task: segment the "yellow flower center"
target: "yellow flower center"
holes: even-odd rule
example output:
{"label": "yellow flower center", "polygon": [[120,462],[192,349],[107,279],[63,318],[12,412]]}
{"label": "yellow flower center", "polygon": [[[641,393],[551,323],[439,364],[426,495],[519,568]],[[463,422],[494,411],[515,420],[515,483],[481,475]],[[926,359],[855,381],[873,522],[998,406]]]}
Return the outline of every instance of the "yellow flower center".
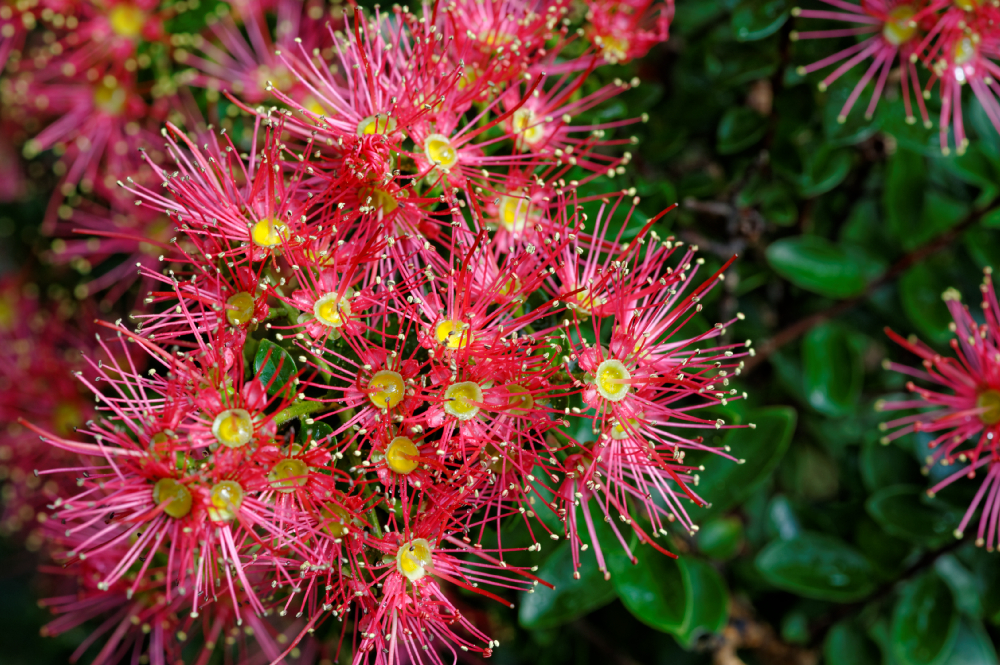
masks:
{"label": "yellow flower center", "polygon": [[357,125],[357,136],[373,135],[377,134],[386,135],[396,130],[398,124],[396,119],[388,115],[379,113],[365,118]]}
{"label": "yellow flower center", "polygon": [[976,9],[978,5],[977,0],[954,0],[954,4],[961,9],[965,11],[972,11]]}
{"label": "yellow flower center", "polygon": [[593,297],[588,288],[583,288],[572,295],[568,296],[567,308],[576,311],[581,318],[587,318],[592,314],[594,303]]}
{"label": "yellow flower center", "polygon": [[623,440],[629,438],[635,429],[635,425],[639,422],[638,419],[628,418],[627,421],[627,426],[620,421],[615,423],[612,427],[610,433],[613,440]]}
{"label": "yellow flower center", "polygon": [[527,415],[534,406],[534,400],[532,394],[524,387],[518,384],[507,384],[505,387],[508,393],[509,414],[519,416]]}
{"label": "yellow flower center", "polygon": [[229,448],[238,448],[248,443],[252,437],[254,432],[253,419],[245,409],[229,409],[218,414],[213,422],[212,431],[218,441]]}
{"label": "yellow flower center", "polygon": [[330,535],[335,538],[342,538],[350,534],[350,530],[349,526],[352,520],[348,511],[338,505],[330,503],[320,508],[320,514],[324,523],[322,528]]}
{"label": "yellow flower center", "polygon": [[277,219],[265,218],[257,222],[251,229],[251,238],[254,243],[261,247],[270,248],[278,245],[287,238],[287,225]]}
{"label": "yellow flower center", "polygon": [[192,505],[192,497],[189,490],[182,484],[171,478],[164,478],[157,481],[153,488],[153,501],[159,505],[164,505],[164,513],[171,517],[178,519],[183,517],[190,513]]}
{"label": "yellow flower center", "polygon": [[110,115],[120,115],[124,109],[127,99],[127,93],[125,89],[117,84],[111,77],[105,77],[96,86],[94,90],[93,97],[95,107],[101,111]]}
{"label": "yellow flower center", "polygon": [[369,398],[374,405],[382,409],[392,408],[398,405],[403,398],[405,386],[402,376],[398,372],[387,370],[382,370],[373,375],[369,383]]}
{"label": "yellow flower center", "polygon": [[325,325],[336,328],[342,327],[350,317],[351,313],[351,309],[346,297],[342,297],[335,292],[331,292],[320,297],[314,304],[314,313],[317,319]]}
{"label": "yellow flower center", "polygon": [[896,8],[889,12],[889,17],[883,28],[883,36],[886,41],[894,46],[899,46],[911,40],[916,34],[917,30],[917,26],[911,23],[911,18],[916,13],[914,9],[907,5],[896,7]]}
{"label": "yellow flower center", "polygon": [[209,517],[212,521],[221,522],[227,522],[232,521],[243,500],[243,489],[237,481],[223,481],[211,487],[208,511]]}
{"label": "yellow flower center", "polygon": [[435,337],[438,343],[442,344],[451,349],[465,348],[471,340],[471,334],[469,325],[452,319],[447,319],[440,322],[435,329]]}
{"label": "yellow flower center", "polygon": [[455,166],[458,161],[458,154],[448,138],[440,134],[432,134],[426,138],[424,144],[425,152],[427,159],[437,166],[444,169],[449,169]]}
{"label": "yellow flower center", "polygon": [[400,546],[397,556],[397,570],[411,582],[415,582],[425,576],[427,567],[432,563],[432,546],[426,539],[418,538]]}
{"label": "yellow flower center", "polygon": [[309,466],[299,458],[285,458],[275,465],[268,475],[268,479],[275,490],[284,493],[291,493],[298,487],[304,486],[308,482]]}
{"label": "yellow flower center", "polygon": [[500,223],[508,232],[517,233],[522,233],[530,221],[529,214],[530,203],[526,199],[505,195],[500,197],[499,212],[499,219]]}
{"label": "yellow flower center", "polygon": [[255,309],[255,299],[249,292],[240,292],[229,297],[226,302],[226,317],[229,323],[234,326],[239,326],[248,323],[253,317]]}
{"label": "yellow flower center", "polygon": [[956,43],[954,49],[954,64],[960,66],[966,64],[976,57],[979,40],[979,36],[974,33],[963,35]]}
{"label": "yellow flower center", "polygon": [[544,137],[544,126],[535,116],[532,110],[522,108],[515,111],[512,117],[512,126],[520,141],[530,147],[532,147],[541,141]]}
{"label": "yellow flower center", "polygon": [[623,363],[615,359],[608,359],[599,364],[595,377],[595,384],[599,393],[603,398],[615,402],[621,401],[627,396],[630,386],[628,382],[631,376]]}
{"label": "yellow flower center", "polygon": [[449,386],[444,393],[444,408],[445,412],[463,421],[472,419],[481,410],[479,405],[483,400],[483,392],[479,385],[473,382],[461,382]]}
{"label": "yellow flower center", "polygon": [[615,64],[627,58],[629,43],[626,38],[607,35],[609,36],[602,36],[600,40],[601,53],[606,62],[611,64]]}
{"label": "yellow flower center", "polygon": [[109,15],[109,21],[112,29],[117,35],[131,39],[138,37],[141,32],[146,19],[145,13],[137,7],[124,3],[120,3],[111,8]]}
{"label": "yellow flower center", "polygon": [[386,463],[389,468],[396,473],[404,475],[408,474],[415,470],[419,464],[418,458],[419,454],[418,448],[410,438],[403,436],[393,438],[387,448],[385,456]]}
{"label": "yellow flower center", "polygon": [[976,404],[977,408],[985,409],[979,416],[980,420],[986,425],[993,425],[1000,422],[1000,391],[993,389],[988,389],[978,393]]}
{"label": "yellow flower center", "polygon": [[385,214],[389,214],[398,208],[398,201],[392,194],[385,190],[377,188],[362,189],[359,197],[362,205],[376,210],[380,210]]}

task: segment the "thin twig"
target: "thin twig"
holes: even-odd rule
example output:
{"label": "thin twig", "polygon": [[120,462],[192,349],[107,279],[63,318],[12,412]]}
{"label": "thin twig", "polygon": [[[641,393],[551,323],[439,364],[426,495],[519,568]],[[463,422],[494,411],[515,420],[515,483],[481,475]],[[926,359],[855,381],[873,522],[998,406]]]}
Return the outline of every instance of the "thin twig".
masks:
{"label": "thin twig", "polygon": [[948,246],[965,231],[977,223],[985,215],[1000,209],[1000,205],[994,205],[970,214],[960,222],[927,243],[903,256],[881,275],[870,283],[861,295],[838,302],[823,310],[799,320],[780,331],[757,348],[755,356],[748,359],[743,372],[744,375],[753,369],[786,344],[793,341],[824,321],[834,318],[851,309],[870,296],[872,292],[895,279],[908,269]]}

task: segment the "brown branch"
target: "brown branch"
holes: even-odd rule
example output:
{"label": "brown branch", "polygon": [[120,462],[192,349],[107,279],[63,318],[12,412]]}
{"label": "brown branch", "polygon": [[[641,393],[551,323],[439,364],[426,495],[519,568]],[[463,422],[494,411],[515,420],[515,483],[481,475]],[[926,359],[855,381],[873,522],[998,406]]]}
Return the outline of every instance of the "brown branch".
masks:
{"label": "brown branch", "polygon": [[780,331],[757,348],[755,355],[747,360],[743,373],[744,375],[760,364],[781,347],[803,335],[814,327],[851,309],[870,296],[873,291],[897,278],[908,269],[948,246],[965,231],[979,222],[982,217],[996,210],[1000,209],[1000,205],[994,205],[969,214],[960,222],[927,243],[903,256],[881,275],[868,284],[864,292],[852,298],[838,302],[823,310],[799,320]]}

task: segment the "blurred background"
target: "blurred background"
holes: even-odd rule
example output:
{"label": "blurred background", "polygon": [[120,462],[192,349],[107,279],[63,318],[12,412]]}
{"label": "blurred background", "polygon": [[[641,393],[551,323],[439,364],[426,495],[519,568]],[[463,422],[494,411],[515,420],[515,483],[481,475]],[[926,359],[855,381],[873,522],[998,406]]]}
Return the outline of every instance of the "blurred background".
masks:
{"label": "blurred background", "polygon": [[[854,38],[795,40],[794,31],[804,29],[786,0],[677,0],[670,39],[641,59],[594,74],[592,83],[638,77],[642,84],[588,113],[593,122],[644,115],[630,167],[614,186],[635,189],[643,200],[631,234],[649,217],[675,202],[681,205],[658,223],[658,232],[699,246],[712,271],[736,254],[735,267],[705,301],[704,323],[745,315],[728,333],[734,340],[752,339],[757,353],[733,382],[748,398],[727,406],[726,417],[759,425],[720,436],[746,464],[707,469],[699,488],[714,499],[712,508],[693,512],[702,530],[693,538],[673,538],[679,562],[648,556],[637,566],[613,560],[610,582],[595,573],[573,582],[568,551],[556,546],[543,556],[540,575],[557,583],[556,592],[537,592],[509,611],[471,597],[500,644],[494,663],[653,665],[986,665],[997,662],[995,643],[1000,634],[1000,571],[995,554],[953,534],[978,485],[958,482],[931,500],[924,491],[948,471],[921,472],[930,435],[910,435],[882,446],[876,401],[905,391],[905,377],[882,369],[885,358],[913,365],[917,360],[887,339],[885,326],[948,352],[950,317],[941,294],[952,287],[975,308],[983,267],[1000,265],[1000,139],[982,108],[967,94],[963,118],[971,143],[964,155],[942,155],[936,127],[907,123],[897,69],[892,72],[871,118],[864,115],[873,82],[844,122],[837,122],[845,101],[868,67],[860,64],[821,92],[821,74],[801,74],[799,68],[855,43]],[[115,248],[96,270],[81,252],[64,261],[67,218],[85,224],[87,208],[78,191],[50,205],[59,176],[56,152],[26,149],[32,119],[7,102],[0,111],[0,268],[3,274],[0,329],[27,327],[27,336],[57,335],[68,352],[77,333],[56,330],[82,315],[113,320],[128,314],[140,296],[137,285],[114,278],[100,291],[85,285],[136,259],[130,249]],[[64,664],[88,634],[82,628],[49,639],[39,634],[49,615],[37,600],[57,593],[57,576],[36,573],[45,560],[35,509],[5,510],[0,533],[0,664]],[[38,358],[28,347],[5,350],[2,390],[9,436],[23,436],[12,415],[29,388],[66,393],[46,408],[65,407],[68,427],[86,412],[67,375],[75,357]],[[8,508],[31,479],[0,441],[0,491]],[[192,1],[169,30],[189,35],[202,33],[220,4]],[[176,60],[165,80],[184,86],[183,69]],[[927,100],[930,117],[937,118],[940,100]],[[209,96],[194,103],[224,104]]]}

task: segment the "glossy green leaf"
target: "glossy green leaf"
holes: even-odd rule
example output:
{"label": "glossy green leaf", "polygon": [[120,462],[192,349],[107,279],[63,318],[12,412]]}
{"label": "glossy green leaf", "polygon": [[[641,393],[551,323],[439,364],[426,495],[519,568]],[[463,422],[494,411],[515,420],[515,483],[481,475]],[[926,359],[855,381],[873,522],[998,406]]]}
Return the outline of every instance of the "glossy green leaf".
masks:
{"label": "glossy green leaf", "polygon": [[913,454],[903,449],[895,441],[883,445],[876,436],[871,436],[862,445],[859,461],[861,476],[866,488],[871,492],[893,485],[914,484],[923,481],[920,466]]}
{"label": "glossy green leaf", "polygon": [[768,477],[786,452],[795,428],[796,412],[788,407],[770,407],[751,411],[747,417],[756,427],[730,430],[725,437],[725,445],[730,446],[733,456],[746,461],[740,464],[713,457],[706,460],[706,470],[701,474],[697,490],[702,496],[711,498],[711,507],[704,509],[693,507],[689,509],[697,521],[707,515],[721,513],[736,505],[752,492],[758,484]]}
{"label": "glossy green leaf", "polygon": [[883,193],[884,217],[892,234],[897,238],[902,238],[913,231],[921,219],[924,196],[927,180],[925,157],[905,148],[898,149],[888,162]]}
{"label": "glossy green leaf", "polygon": [[980,622],[974,620],[967,617],[962,617],[959,622],[955,642],[945,662],[949,665],[997,665],[998,661],[997,653],[992,641]]}
{"label": "glossy green leaf", "polygon": [[718,126],[717,133],[717,148],[721,154],[730,154],[742,151],[758,142],[765,135],[767,126],[765,118],[755,111],[746,107],[732,107],[725,113]]}
{"label": "glossy green leaf", "polygon": [[905,312],[910,321],[916,326],[918,332],[925,341],[941,344],[946,343],[953,337],[948,327],[953,320],[941,296],[951,285],[948,280],[931,266],[925,263],[916,265],[905,272],[899,282],[900,298]]}
{"label": "glossy green leaf", "polygon": [[800,181],[800,194],[804,197],[813,197],[828,192],[841,183],[846,178],[851,166],[851,154],[849,150],[842,149],[838,150],[821,150],[807,160],[807,166]]}
{"label": "glossy green leaf", "polygon": [[262,340],[259,346],[254,359],[254,369],[261,382],[267,389],[268,394],[274,395],[283,389],[297,372],[296,364],[290,354],[279,346],[268,340]]}
{"label": "glossy green leaf", "polygon": [[722,517],[705,521],[701,524],[696,538],[699,550],[710,558],[718,560],[725,560],[736,556],[743,544],[744,536],[743,522],[738,517]]}
{"label": "glossy green leaf", "polygon": [[805,532],[790,540],[778,540],[771,543],[760,552],[756,559],[756,566],[766,580],[777,587],[811,598],[841,602],[849,602],[862,599],[875,590],[874,570],[871,563],[858,551],[837,538],[819,533]]}
{"label": "glossy green leaf", "polygon": [[313,441],[321,441],[333,433],[333,428],[325,422],[316,422],[312,424],[302,424],[296,438],[299,443],[304,443],[310,439]]}
{"label": "glossy green leaf", "polygon": [[944,665],[948,660],[948,656],[956,637],[959,617],[951,592],[945,583],[934,572],[929,572],[907,583],[893,611],[890,636],[892,653],[900,665]]}
{"label": "glossy green leaf", "polygon": [[765,0],[745,2],[738,7],[732,15],[731,24],[737,39],[744,42],[763,39],[777,32],[789,18],[789,9],[787,0]]}
{"label": "glossy green leaf", "polygon": [[868,513],[889,534],[914,543],[932,547],[940,547],[954,539],[952,534],[962,514],[939,500],[928,500],[923,487],[910,485],[894,485],[880,490],[869,497],[865,506]]}
{"label": "glossy green leaf", "polygon": [[881,654],[876,643],[852,620],[843,620],[834,625],[827,635],[823,648],[823,653],[826,665],[880,665],[882,661]]}
{"label": "glossy green leaf", "polygon": [[680,562],[687,602],[685,608],[683,623],[674,633],[681,645],[689,649],[703,636],[719,633],[726,623],[728,615],[729,595],[724,581],[717,571],[708,563],[691,557],[683,557]]}
{"label": "glossy green leaf", "polygon": [[522,593],[518,614],[520,625],[530,629],[552,628],[569,622],[614,600],[615,588],[597,568],[596,563],[590,560],[584,561],[580,569],[581,579],[574,579],[571,547],[565,542],[558,546],[539,569],[537,576],[555,586],[553,590],[538,584],[532,593]]}
{"label": "glossy green leaf", "polygon": [[839,245],[819,236],[806,235],[787,238],[773,242],[767,249],[767,260],[777,273],[799,287],[832,298],[846,298],[862,294],[869,282],[881,272],[884,264],[849,246]]}
{"label": "glossy green leaf", "polygon": [[852,412],[860,396],[864,377],[864,367],[860,348],[850,337],[843,327],[836,324],[827,323],[815,327],[807,333],[803,340],[802,348],[805,396],[811,406],[820,412],[830,416],[840,416]]}
{"label": "glossy green leaf", "polygon": [[684,623],[686,607],[689,602],[681,566],[678,561],[651,551],[645,551],[634,565],[625,556],[610,558],[609,563],[615,590],[623,605],[640,621],[660,631],[671,632],[679,630]]}

